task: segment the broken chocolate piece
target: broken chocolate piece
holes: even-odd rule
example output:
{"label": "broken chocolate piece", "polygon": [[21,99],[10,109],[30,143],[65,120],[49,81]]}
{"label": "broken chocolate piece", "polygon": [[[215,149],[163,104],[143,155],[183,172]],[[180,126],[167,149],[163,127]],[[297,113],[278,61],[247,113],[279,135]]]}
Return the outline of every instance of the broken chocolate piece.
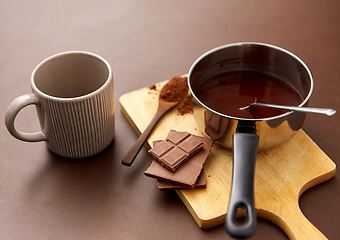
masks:
{"label": "broken chocolate piece", "polygon": [[194,136],[205,143],[202,149],[190,158],[190,160],[185,162],[174,172],[169,171],[163,167],[155,160],[153,160],[151,165],[144,173],[146,176],[158,179],[159,180],[169,182],[178,185],[186,185],[192,188],[195,184],[198,177],[203,169],[203,165],[210,152],[211,148],[213,144],[213,140],[204,137]]}
{"label": "broken chocolate piece", "polygon": [[201,141],[194,136],[187,132],[179,132],[172,129],[165,140],[154,142],[154,147],[148,152],[152,154],[154,159],[158,161],[162,166],[171,171],[175,172],[178,167],[185,161],[194,154],[201,150],[205,143]]}
{"label": "broken chocolate piece", "polygon": [[205,132],[208,136],[214,140],[217,140],[223,136],[229,125],[230,120],[229,119],[229,118],[222,117],[214,113],[207,110],[204,112],[205,126]]}
{"label": "broken chocolate piece", "polygon": [[185,185],[180,185],[172,184],[168,182],[158,180],[158,188],[163,191],[176,190],[182,190],[193,189],[197,189],[206,188],[206,184],[207,184],[206,180],[206,176],[204,170],[203,168],[196,182],[193,187]]}

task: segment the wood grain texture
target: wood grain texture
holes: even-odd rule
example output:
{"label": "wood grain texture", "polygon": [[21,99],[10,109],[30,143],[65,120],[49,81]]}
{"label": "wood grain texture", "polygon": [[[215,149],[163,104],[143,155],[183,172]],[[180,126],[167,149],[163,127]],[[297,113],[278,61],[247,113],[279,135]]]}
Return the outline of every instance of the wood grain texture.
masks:
{"label": "wood grain texture", "polygon": [[[332,160],[313,142],[303,130],[299,131],[291,140],[272,150],[258,153],[255,174],[255,205],[257,216],[273,222],[283,229],[290,239],[325,239],[326,237],[305,218],[299,207],[299,197],[306,190],[333,177],[336,171],[336,167]],[[229,200],[232,175],[232,151],[215,144],[204,166],[207,179],[207,189],[201,189],[176,191],[197,223],[202,228],[210,228],[224,223]],[[126,94],[120,97],[121,110],[139,135],[146,128],[156,111],[159,92],[166,81],[156,84],[157,90],[152,90],[147,87]],[[147,140],[147,147],[150,148],[152,141],[165,139],[170,130],[186,131],[196,135],[203,136],[196,126],[192,114],[180,115],[177,110],[183,102],[163,116]]]}

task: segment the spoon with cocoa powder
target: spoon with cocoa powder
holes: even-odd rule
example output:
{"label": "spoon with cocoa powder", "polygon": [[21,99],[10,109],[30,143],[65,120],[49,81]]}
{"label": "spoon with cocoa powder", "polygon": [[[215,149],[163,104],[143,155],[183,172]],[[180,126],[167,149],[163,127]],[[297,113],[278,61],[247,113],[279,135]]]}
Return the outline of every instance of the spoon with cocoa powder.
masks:
{"label": "spoon with cocoa powder", "polygon": [[122,164],[127,166],[131,166],[146,140],[156,124],[165,113],[169,110],[175,106],[185,98],[188,94],[188,90],[187,77],[174,76],[168,83],[163,86],[160,93],[158,103],[158,108],[153,118],[148,126],[145,130],[140,136],[135,144],[126,155],[122,160]]}

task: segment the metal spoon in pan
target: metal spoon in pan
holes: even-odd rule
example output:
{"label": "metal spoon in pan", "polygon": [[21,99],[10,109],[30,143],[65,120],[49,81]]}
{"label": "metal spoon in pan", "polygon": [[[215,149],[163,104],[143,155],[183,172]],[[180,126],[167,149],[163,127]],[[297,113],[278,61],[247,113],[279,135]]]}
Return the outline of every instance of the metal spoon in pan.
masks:
{"label": "metal spoon in pan", "polygon": [[304,107],[286,106],[282,105],[270,104],[260,103],[255,100],[256,101],[252,103],[247,106],[238,109],[243,110],[249,110],[257,106],[265,107],[270,108],[285,110],[292,111],[296,111],[310,113],[315,113],[324,114],[330,116],[334,115],[336,112],[337,111],[333,109],[319,108]]}

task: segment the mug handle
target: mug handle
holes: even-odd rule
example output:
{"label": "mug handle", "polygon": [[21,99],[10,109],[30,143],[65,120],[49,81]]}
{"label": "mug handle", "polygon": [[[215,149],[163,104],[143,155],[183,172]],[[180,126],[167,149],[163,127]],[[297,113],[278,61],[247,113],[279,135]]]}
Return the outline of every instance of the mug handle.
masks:
{"label": "mug handle", "polygon": [[16,130],[14,125],[15,119],[20,110],[27,106],[32,104],[36,105],[40,107],[40,103],[37,97],[33,94],[28,94],[18,97],[11,102],[6,111],[5,118],[5,124],[7,128],[11,135],[20,140],[29,142],[48,141],[47,137],[46,136],[42,131],[33,133],[27,133],[21,132]]}

